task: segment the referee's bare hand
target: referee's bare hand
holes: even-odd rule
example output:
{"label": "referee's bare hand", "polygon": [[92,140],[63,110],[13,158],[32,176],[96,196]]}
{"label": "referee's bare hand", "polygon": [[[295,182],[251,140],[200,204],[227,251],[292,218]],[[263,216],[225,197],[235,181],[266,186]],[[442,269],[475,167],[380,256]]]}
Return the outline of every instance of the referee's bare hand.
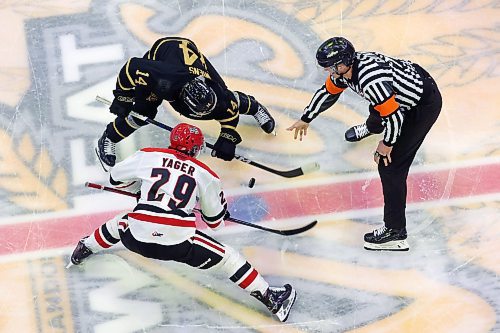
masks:
{"label": "referee's bare hand", "polygon": [[294,123],[294,124],[287,128],[288,131],[290,131],[294,130],[294,139],[298,139],[296,138],[299,137],[299,140],[302,141],[302,137],[307,135],[307,130],[309,126],[309,124],[301,120],[299,120]]}
{"label": "referee's bare hand", "polygon": [[392,147],[388,146],[387,146],[382,142],[384,141],[380,141],[376,150],[374,154],[374,160],[377,165],[379,164],[381,158],[385,166],[388,166],[392,161],[391,157]]}

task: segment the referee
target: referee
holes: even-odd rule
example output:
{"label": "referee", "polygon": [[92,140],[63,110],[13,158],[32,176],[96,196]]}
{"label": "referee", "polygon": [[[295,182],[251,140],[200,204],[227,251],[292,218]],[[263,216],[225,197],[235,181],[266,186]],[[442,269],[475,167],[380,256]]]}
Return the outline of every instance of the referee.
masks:
{"label": "referee", "polygon": [[356,52],[352,43],[342,37],[333,37],[321,44],[316,53],[317,63],[329,73],[324,85],[316,91],[300,119],[286,130],[294,131],[294,139],[300,139],[307,134],[308,124],[321,113],[336,103],[343,91],[348,88],[370,102],[369,115],[365,123],[351,127],[345,134],[345,140],[352,142],[358,141],[370,135],[382,133],[383,137],[374,152],[374,160],[377,165],[382,184],[384,199],[384,226],[364,235],[365,249],[374,250],[407,251],[409,247],[407,240],[405,208],[406,210],[407,180],[409,169],[421,144],[438,117],[442,106],[442,98],[436,83],[426,70],[414,63],[373,52]]}

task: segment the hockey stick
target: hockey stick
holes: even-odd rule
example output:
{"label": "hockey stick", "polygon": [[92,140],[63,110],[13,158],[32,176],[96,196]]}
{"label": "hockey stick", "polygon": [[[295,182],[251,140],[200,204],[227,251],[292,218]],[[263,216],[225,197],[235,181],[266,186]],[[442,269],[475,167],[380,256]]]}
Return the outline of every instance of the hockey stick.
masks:
{"label": "hockey stick", "polygon": [[[299,234],[309,230],[317,224],[317,219],[300,228],[284,230],[280,230],[268,228],[232,217],[228,217],[226,220],[239,224],[262,230],[281,235],[287,236]],[[86,182],[84,186],[91,188],[115,193],[132,197],[137,198],[140,196],[137,194],[122,190],[90,182]],[[194,210],[200,213],[202,212],[195,208]]]}
{"label": "hockey stick", "polygon": [[[283,170],[277,170],[270,167],[254,161],[247,158],[243,156],[235,154],[235,159],[240,161],[251,165],[274,174],[287,178],[292,178],[296,177],[312,172],[319,170],[320,166],[318,162],[312,162],[300,167],[294,169],[282,171]],[[136,118],[159,127],[168,131],[172,131],[173,128],[167,125],[132,111],[130,115]],[[111,105],[111,102],[108,100],[99,96],[96,96],[96,100],[102,103],[107,105]],[[206,142],[206,146],[211,149],[215,149],[214,148],[213,144]]]}
{"label": "hockey stick", "polygon": [[139,194],[134,193],[114,188],[94,183],[88,182],[86,182],[85,185],[87,187],[104,191],[112,192],[115,193],[132,197],[137,198],[135,199],[139,198]]}

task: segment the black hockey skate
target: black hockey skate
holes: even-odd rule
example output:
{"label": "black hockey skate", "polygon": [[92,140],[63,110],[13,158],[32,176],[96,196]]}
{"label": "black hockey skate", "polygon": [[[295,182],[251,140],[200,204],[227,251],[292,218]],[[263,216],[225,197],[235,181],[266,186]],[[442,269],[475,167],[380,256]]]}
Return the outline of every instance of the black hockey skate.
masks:
{"label": "black hockey skate", "polygon": [[72,264],[77,265],[81,264],[82,261],[93,253],[84,243],[85,239],[89,237],[87,236],[86,236],[79,241],[71,256],[71,260]]}
{"label": "black hockey skate", "polygon": [[275,121],[274,119],[266,108],[259,103],[257,111],[253,116],[260,126],[264,132],[268,133],[269,134],[273,132],[275,128]]}
{"label": "black hockey skate", "polygon": [[351,142],[356,142],[361,140],[373,134],[368,129],[365,122],[364,124],[357,125],[352,127],[345,132],[345,140]]}
{"label": "black hockey skate", "polygon": [[407,242],[407,233],[405,228],[399,229],[389,229],[383,226],[370,233],[364,234],[364,242],[365,240],[364,248],[368,250],[372,250],[399,251],[409,251],[409,246]]}
{"label": "black hockey skate", "polygon": [[116,143],[112,142],[107,136],[105,130],[98,142],[96,149],[96,153],[102,166],[105,171],[109,171],[107,167],[113,167],[116,162]]}
{"label": "black hockey skate", "polygon": [[290,310],[293,305],[295,301],[296,295],[296,291],[290,284],[286,284],[282,287],[269,287],[263,296],[259,291],[252,292],[251,295],[256,298],[264,304],[272,313],[276,315],[281,322],[285,322],[288,318]]}

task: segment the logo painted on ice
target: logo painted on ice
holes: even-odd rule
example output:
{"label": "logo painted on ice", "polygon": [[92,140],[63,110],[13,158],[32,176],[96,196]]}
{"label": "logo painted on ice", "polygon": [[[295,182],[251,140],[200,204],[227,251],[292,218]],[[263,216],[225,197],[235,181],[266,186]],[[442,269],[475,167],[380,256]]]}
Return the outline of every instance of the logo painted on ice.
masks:
{"label": "logo painted on ice", "polygon": [[[303,55],[319,43],[310,37],[313,33],[306,25],[299,22],[276,35],[276,20],[268,16],[269,10],[264,6],[250,6],[244,9],[234,8],[230,16],[217,6],[211,7],[203,16],[187,1],[181,3],[170,1],[161,2],[161,6],[146,6],[118,1],[110,1],[105,4],[110,10],[99,7],[99,15],[95,15],[96,7],[82,8],[82,13],[70,20],[40,19],[28,21],[26,31],[28,45],[38,45],[37,41],[44,40],[40,47],[29,49],[37,80],[48,84],[37,86],[36,98],[44,99],[43,104],[52,114],[46,118],[44,125],[51,134],[47,147],[53,145],[57,153],[52,164],[60,166],[68,173],[68,192],[77,195],[84,189],[83,185],[87,180],[106,181],[106,177],[93,155],[92,147],[108,123],[114,119],[105,106],[95,103],[95,96],[100,94],[111,99],[118,71],[129,57],[142,55],[158,38],[170,35],[185,36],[195,41],[200,49],[221,72],[224,67],[224,77],[231,85],[233,80],[241,81],[239,85],[248,85],[250,91],[264,103],[278,112],[282,109],[300,111],[309,93],[299,89],[292,90],[289,95],[304,96],[304,102],[287,101],[279,97],[287,90],[282,86],[294,86],[294,82],[305,82],[312,79],[307,74],[317,71],[314,63],[305,63]],[[119,159],[137,148],[135,135],[118,147]],[[151,131],[143,131],[141,141],[154,143],[155,139]],[[268,156],[278,149],[270,145],[261,148],[261,154]],[[228,33],[223,25],[231,25],[230,43],[219,37]],[[262,18],[259,22],[247,19],[249,9]],[[155,18],[146,21],[138,20],[130,12],[140,16]],[[171,13],[178,11],[182,14],[178,20],[172,19]],[[273,10],[273,15],[281,15],[289,21],[289,15]],[[169,31],[165,31],[164,20],[170,20]],[[100,15],[105,12],[118,14],[112,17]],[[204,26],[210,26],[212,33],[207,34]],[[168,112],[166,117],[179,117]],[[249,42],[255,51],[249,52]],[[276,84],[276,77],[280,77],[280,85]],[[215,135],[208,128],[207,135]],[[151,8],[167,8],[155,11]],[[117,28],[109,29],[110,23]],[[101,33],[106,26],[106,34]],[[193,25],[200,29],[192,29]]]}

